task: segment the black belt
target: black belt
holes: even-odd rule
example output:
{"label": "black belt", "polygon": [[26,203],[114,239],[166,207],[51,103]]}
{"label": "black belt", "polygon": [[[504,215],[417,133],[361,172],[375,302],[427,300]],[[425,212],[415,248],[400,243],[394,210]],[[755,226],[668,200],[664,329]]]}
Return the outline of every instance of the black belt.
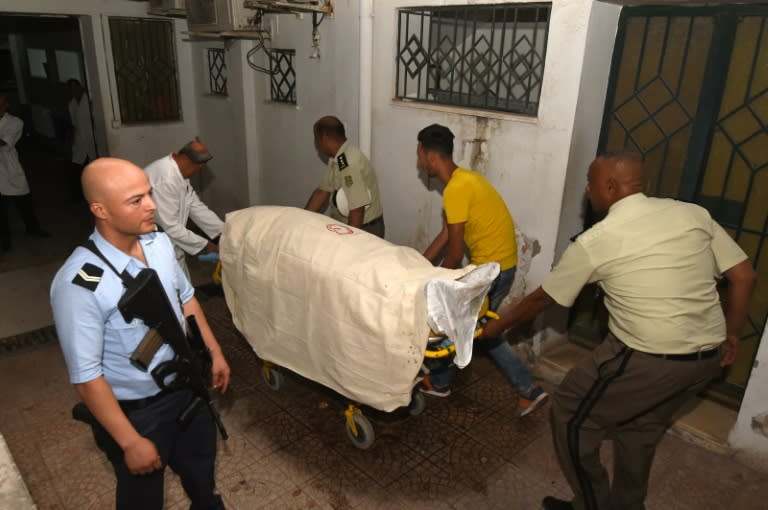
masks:
{"label": "black belt", "polygon": [[363,224],[364,227],[372,226],[381,223],[383,223],[383,214],[375,219]]}
{"label": "black belt", "polygon": [[697,361],[712,358],[720,353],[719,346],[708,350],[685,354],[667,354],[649,353],[645,352],[644,354],[655,357],[667,360],[680,361]]}
{"label": "black belt", "polygon": [[131,400],[119,400],[118,402],[122,409],[126,413],[145,408],[157,402],[163,398],[171,394],[174,391],[167,390],[163,390],[153,396]]}
{"label": "black belt", "polygon": [[[720,353],[720,346],[707,350],[684,354],[669,354],[653,353],[635,350],[640,353],[645,354],[650,356],[667,360],[680,361],[697,361],[712,358]],[[611,331],[610,335],[623,345],[630,349],[633,349],[623,342]]]}

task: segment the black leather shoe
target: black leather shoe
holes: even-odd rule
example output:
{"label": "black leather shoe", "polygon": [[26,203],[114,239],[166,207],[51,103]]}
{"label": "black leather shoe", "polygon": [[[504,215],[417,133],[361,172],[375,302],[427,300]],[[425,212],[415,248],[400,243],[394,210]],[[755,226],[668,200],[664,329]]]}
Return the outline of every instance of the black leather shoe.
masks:
{"label": "black leather shoe", "polygon": [[544,510],[573,510],[574,508],[570,501],[561,500],[551,496],[548,496],[543,499],[542,503]]}

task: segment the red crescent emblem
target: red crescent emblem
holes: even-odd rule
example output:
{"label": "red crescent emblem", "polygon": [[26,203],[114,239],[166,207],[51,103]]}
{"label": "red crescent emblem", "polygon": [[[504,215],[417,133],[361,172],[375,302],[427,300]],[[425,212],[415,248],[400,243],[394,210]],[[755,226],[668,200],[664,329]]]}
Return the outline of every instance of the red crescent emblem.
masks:
{"label": "red crescent emblem", "polygon": [[327,224],[326,227],[328,230],[339,235],[349,235],[354,233],[354,230],[346,225],[338,224]]}

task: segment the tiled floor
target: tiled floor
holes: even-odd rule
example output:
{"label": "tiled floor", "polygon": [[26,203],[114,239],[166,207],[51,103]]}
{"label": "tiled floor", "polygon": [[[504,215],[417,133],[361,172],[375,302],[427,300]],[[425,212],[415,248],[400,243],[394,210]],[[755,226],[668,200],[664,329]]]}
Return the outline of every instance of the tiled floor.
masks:
{"label": "tiled floor", "polygon": [[[391,414],[368,412],[378,438],[369,451],[355,448],[345,436],[342,400],[315,384],[288,373],[280,391],[272,391],[260,380],[259,363],[247,343],[234,332],[223,299],[214,297],[203,300],[207,313],[231,363],[234,375],[231,393],[219,403],[231,437],[220,445],[216,481],[229,509],[262,509],[536,509],[545,495],[569,496],[569,490],[555,461],[545,410],[521,419],[513,413],[515,393],[489,360],[480,357],[460,374],[450,399],[429,398],[424,413],[414,417],[402,412]],[[39,509],[105,509],[113,506],[114,483],[109,465],[95,447],[86,426],[70,419],[69,411],[76,399],[67,378],[58,345],[50,344],[3,355],[0,359],[0,385],[7,390],[0,393],[0,428]],[[648,509],[763,509],[768,498],[768,476],[668,435],[662,441],[652,473]],[[187,501],[175,476],[168,474],[166,508],[187,509]],[[606,445],[604,458],[610,463],[610,445]]]}
{"label": "tiled floor", "polygon": [[[212,296],[202,301],[234,371],[232,389],[219,403],[231,439],[220,443],[216,481],[229,509],[358,509],[363,510],[496,509],[537,509],[546,494],[568,498],[569,490],[555,459],[545,409],[521,420],[513,414],[514,391],[488,359],[478,358],[459,375],[450,399],[429,398],[423,414],[413,417],[404,412],[387,415],[367,411],[378,437],[370,450],[356,449],[345,436],[342,401],[319,386],[289,374],[281,391],[271,391],[260,379],[259,364],[248,344],[235,333],[222,298]],[[67,379],[59,347],[41,333],[32,347],[0,352],[0,429],[40,510],[112,509],[114,481],[109,465],[94,445],[88,427],[69,418],[75,394]],[[0,302],[3,308],[0,338],[50,323],[46,293],[30,297],[25,282],[42,289],[50,278],[48,265],[60,262],[92,227],[90,221],[76,205],[66,206],[58,195],[55,174],[31,174],[44,224],[56,234],[52,240],[29,240],[19,236],[13,251],[0,258]],[[768,476],[667,434],[661,443],[653,468],[647,507],[651,510],[768,509]],[[167,509],[187,509],[188,502],[176,478],[168,472],[166,502]],[[193,274],[204,278],[210,268],[192,266]],[[605,444],[604,461],[611,462],[610,444]]]}

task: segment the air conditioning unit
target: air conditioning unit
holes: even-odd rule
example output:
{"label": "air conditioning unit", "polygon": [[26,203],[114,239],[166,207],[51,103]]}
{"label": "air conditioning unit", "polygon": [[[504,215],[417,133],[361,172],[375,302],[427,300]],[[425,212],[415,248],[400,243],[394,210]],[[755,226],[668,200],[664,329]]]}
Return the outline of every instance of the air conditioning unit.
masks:
{"label": "air conditioning unit", "polygon": [[244,0],[245,7],[264,10],[265,12],[278,13],[291,13],[296,14],[310,12],[329,14],[333,14],[333,6],[331,0]]}
{"label": "air conditioning unit", "polygon": [[256,21],[257,11],[249,8],[244,7],[244,0],[186,0],[187,20],[189,32],[215,32],[252,31],[258,29]]}
{"label": "air conditioning unit", "polygon": [[187,11],[186,12],[185,0],[149,0],[148,14],[163,16],[180,17],[186,17]]}

